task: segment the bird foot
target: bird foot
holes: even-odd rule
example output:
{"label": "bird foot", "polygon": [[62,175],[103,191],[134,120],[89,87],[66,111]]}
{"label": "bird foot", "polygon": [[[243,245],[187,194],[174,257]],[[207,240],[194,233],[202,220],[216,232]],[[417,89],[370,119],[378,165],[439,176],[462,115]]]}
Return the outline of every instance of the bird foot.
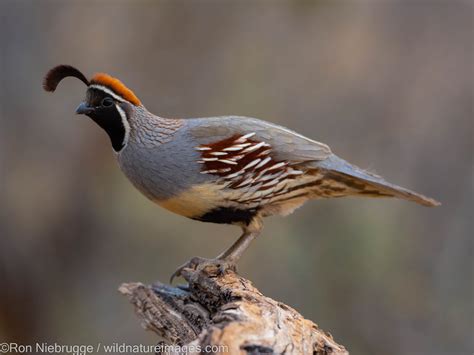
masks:
{"label": "bird foot", "polygon": [[236,264],[234,260],[228,259],[218,259],[220,258],[212,259],[208,259],[200,257],[194,257],[182,265],[171,275],[170,280],[171,285],[175,277],[183,276],[183,271],[186,269],[198,270],[198,266],[201,270],[210,266],[217,269],[217,276],[223,275],[228,270],[237,271]]}

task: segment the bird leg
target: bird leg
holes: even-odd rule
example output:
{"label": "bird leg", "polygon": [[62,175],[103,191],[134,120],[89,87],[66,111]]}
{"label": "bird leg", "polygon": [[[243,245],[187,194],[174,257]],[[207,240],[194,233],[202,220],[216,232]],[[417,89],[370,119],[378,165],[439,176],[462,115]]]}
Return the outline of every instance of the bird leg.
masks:
{"label": "bird leg", "polygon": [[182,275],[182,271],[187,268],[192,269],[196,269],[199,265],[210,264],[217,266],[221,275],[228,269],[236,271],[236,265],[238,261],[254,239],[260,234],[263,226],[262,222],[260,218],[254,218],[249,225],[242,226],[243,233],[236,242],[233,243],[230,247],[213,259],[209,259],[198,257],[194,257],[177,269],[171,276],[170,283],[172,283],[174,278]]}
{"label": "bird leg", "polygon": [[216,259],[225,260],[231,261],[235,263],[238,261],[254,239],[261,233],[262,225],[261,221],[251,222],[248,226],[243,226],[243,233],[236,242],[235,242],[227,249],[216,257]]}

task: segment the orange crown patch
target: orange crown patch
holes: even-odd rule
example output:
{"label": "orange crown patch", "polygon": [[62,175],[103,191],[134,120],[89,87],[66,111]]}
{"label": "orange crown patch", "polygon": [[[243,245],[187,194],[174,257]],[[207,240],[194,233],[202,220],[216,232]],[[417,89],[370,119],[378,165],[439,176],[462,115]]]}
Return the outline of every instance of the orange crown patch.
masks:
{"label": "orange crown patch", "polygon": [[136,106],[140,106],[141,104],[140,100],[136,96],[136,95],[119,80],[107,74],[103,73],[97,73],[92,77],[91,81],[91,85],[95,84],[104,86],[113,91],[113,92]]}

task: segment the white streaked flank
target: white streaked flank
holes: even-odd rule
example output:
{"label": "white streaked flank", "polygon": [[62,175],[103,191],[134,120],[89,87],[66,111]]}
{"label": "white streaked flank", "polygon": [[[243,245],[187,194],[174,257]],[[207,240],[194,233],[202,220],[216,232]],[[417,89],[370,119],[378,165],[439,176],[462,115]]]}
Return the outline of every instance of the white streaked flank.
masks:
{"label": "white streaked flank", "polygon": [[237,143],[243,143],[249,138],[255,135],[256,133],[254,132],[250,132],[252,133],[249,133],[241,137],[234,141]]}
{"label": "white streaked flank", "polygon": [[242,169],[245,169],[243,170],[248,169],[254,166],[260,162],[261,160],[262,159],[258,158],[249,163]]}
{"label": "white streaked flank", "polygon": [[237,165],[238,163],[234,161],[223,159],[222,160],[218,160],[221,162],[227,164],[233,165]]}
{"label": "white streaked flank", "polygon": [[285,162],[281,162],[276,164],[275,164],[272,166],[268,168],[268,170],[272,170],[277,169],[286,165],[288,164]]}
{"label": "white streaked flank", "polygon": [[243,153],[249,153],[259,149],[260,148],[264,146],[269,146],[268,144],[264,142],[261,142],[257,144],[249,147],[244,150]]}
{"label": "white streaked flank", "polygon": [[266,164],[273,158],[270,157],[268,157],[264,159],[256,166],[255,165],[255,169],[259,169],[260,168]]}
{"label": "white streaked flank", "polygon": [[241,147],[237,145],[235,146],[228,147],[223,149],[223,151],[238,151],[242,149],[242,147]]}

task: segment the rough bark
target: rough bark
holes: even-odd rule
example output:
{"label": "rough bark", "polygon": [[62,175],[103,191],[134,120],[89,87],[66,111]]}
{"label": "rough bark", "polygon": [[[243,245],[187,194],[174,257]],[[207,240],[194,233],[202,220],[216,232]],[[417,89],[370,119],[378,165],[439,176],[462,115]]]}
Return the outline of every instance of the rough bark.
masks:
{"label": "rough bark", "polygon": [[[162,344],[186,346],[187,354],[195,354],[212,350],[216,353],[229,354],[260,354],[264,353],[291,354],[348,354],[344,347],[333,340],[332,336],[288,306],[263,295],[247,280],[230,270],[221,275],[219,269],[212,265],[198,266],[196,270],[184,269],[183,276],[188,282],[188,286],[184,288],[173,287],[159,282],[150,286],[139,283],[128,283],[121,286],[118,290],[129,298],[145,328],[158,334],[163,340]],[[177,346],[162,353],[181,354]],[[208,348],[209,345],[221,347]]]}

